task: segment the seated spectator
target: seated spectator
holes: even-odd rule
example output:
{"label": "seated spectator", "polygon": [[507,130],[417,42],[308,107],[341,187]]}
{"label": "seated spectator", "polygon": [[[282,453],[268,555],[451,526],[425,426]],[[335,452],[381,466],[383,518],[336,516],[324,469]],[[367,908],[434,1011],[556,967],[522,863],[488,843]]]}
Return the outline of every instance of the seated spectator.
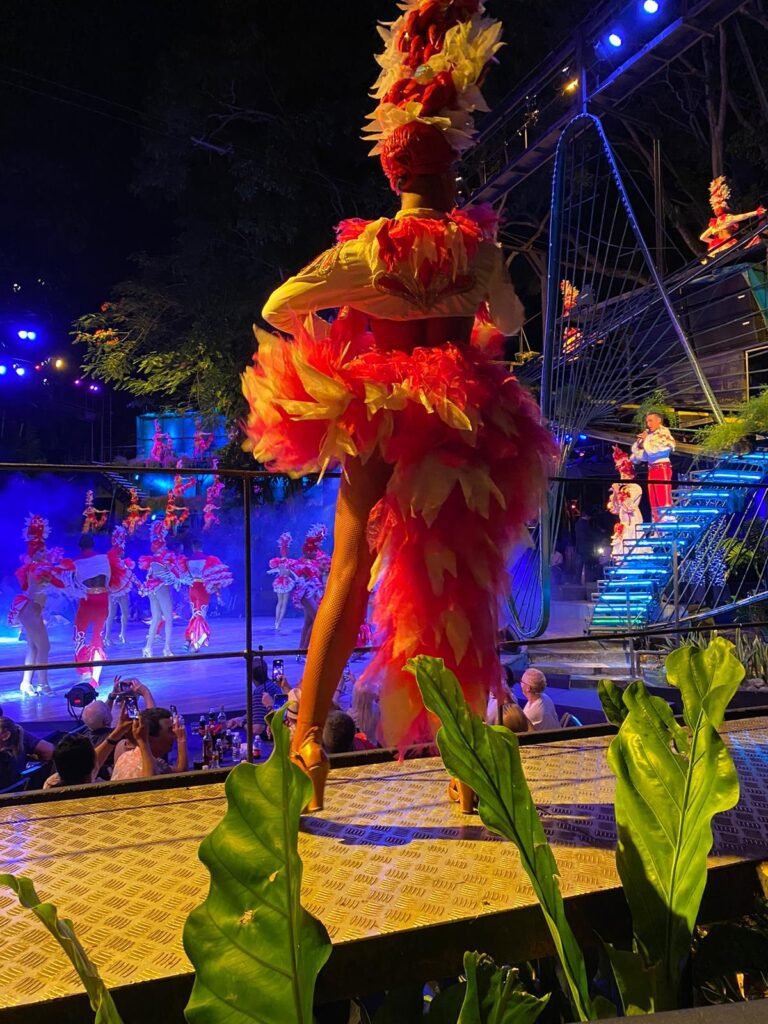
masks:
{"label": "seated spectator", "polygon": [[[502,711],[505,706],[511,703],[517,704],[517,700],[511,688],[514,682],[514,678],[511,672],[507,671],[507,680],[501,683],[502,697]],[[487,725],[500,725],[498,702],[496,695],[491,693],[488,701],[485,720]]]}
{"label": "seated spectator", "polygon": [[380,718],[379,694],[372,687],[355,685],[350,712],[356,726],[358,738],[364,739],[369,747],[375,746],[378,741],[378,733]]}
{"label": "seated spectator", "polygon": [[85,734],[94,748],[100,744],[111,731],[112,723],[112,700],[114,695],[110,694],[107,701],[95,700],[83,709],[81,720],[86,729]]}
{"label": "seated spectator", "polygon": [[356,729],[354,721],[351,716],[341,711],[332,711],[327,718],[323,732],[323,745],[328,754],[346,753],[351,752],[354,748]]}
{"label": "seated spectator", "polygon": [[[149,777],[154,775],[188,771],[188,757],[186,739],[186,731],[182,720],[174,721],[170,711],[163,708],[152,708],[143,710],[133,726],[133,738],[136,746],[118,757],[112,777],[112,781]],[[168,762],[168,757],[173,749],[177,745],[176,765],[172,768]]]}
{"label": "seated spectator", "polygon": [[547,731],[561,728],[556,708],[550,697],[544,692],[546,688],[546,678],[542,672],[535,668],[527,668],[521,678],[521,687],[527,702],[522,710],[535,731]]}
{"label": "seated spectator", "polygon": [[54,748],[52,744],[28,732],[7,716],[1,716],[0,721],[0,753],[4,754],[0,761],[0,789],[17,783],[29,760],[34,758],[41,762],[50,762]]}
{"label": "seated spectator", "polygon": [[71,785],[82,785],[99,781],[98,777],[103,764],[110,758],[119,742],[133,733],[133,722],[124,710],[118,726],[111,730],[95,748],[85,732],[64,735],[55,748],[53,758],[55,770],[44,783],[45,789]]}
{"label": "seated spectator", "polygon": [[253,683],[253,727],[254,735],[262,736],[267,734],[266,717],[276,706],[280,707],[286,702],[290,688],[286,677],[282,676],[276,681],[269,679],[266,663],[261,659],[254,664],[252,677]]}
{"label": "seated spectator", "polygon": [[517,702],[517,701],[504,704],[502,708],[502,725],[512,732],[520,734],[533,731],[533,727]]}

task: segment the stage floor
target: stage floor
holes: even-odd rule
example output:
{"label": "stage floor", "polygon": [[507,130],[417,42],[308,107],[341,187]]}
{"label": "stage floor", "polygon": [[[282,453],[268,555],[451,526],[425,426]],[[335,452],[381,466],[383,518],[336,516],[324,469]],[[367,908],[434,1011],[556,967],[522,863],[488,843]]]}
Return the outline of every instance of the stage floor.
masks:
{"label": "stage floor", "polygon": [[[98,694],[103,698],[111,691],[114,674],[138,677],[149,686],[158,706],[175,704],[189,723],[212,708],[243,709],[246,701],[245,662],[242,656],[219,660],[204,660],[191,655],[179,661],[119,667],[104,664]],[[23,724],[59,722],[67,718],[65,695],[78,680],[76,669],[50,671],[48,679],[54,692],[51,696],[23,697],[19,690],[21,672],[0,673],[0,706],[5,714]],[[300,618],[286,618],[281,632],[276,634],[272,617],[260,617],[253,620],[253,649],[263,646],[268,665],[271,670],[271,649],[298,649],[302,622]],[[243,619],[216,618],[211,621],[212,640],[205,652],[239,652],[245,649],[245,624]],[[127,644],[114,644],[108,648],[108,656],[115,658],[140,658],[147,631],[144,624],[132,623],[127,627]],[[64,661],[72,658],[71,628],[51,630],[51,659]],[[0,667],[23,664],[26,647],[24,643],[5,639],[0,645]],[[283,656],[285,675],[294,686],[300,682],[303,666],[294,656]],[[176,623],[174,629],[173,651],[178,655],[183,655],[183,623]],[[351,668],[356,676],[362,669],[371,655],[361,654],[353,657]],[[162,655],[162,643],[155,643],[154,655]]]}
{"label": "stage floor", "polygon": [[[485,927],[504,921],[508,936],[526,938],[524,912],[536,902],[514,847],[485,831],[477,817],[467,818],[445,799],[447,775],[439,759],[421,761],[334,769],[330,775],[326,810],[304,818],[299,848],[305,864],[302,903],[327,926],[335,948],[327,969],[344,962],[347,987],[364,986],[354,969],[362,954],[381,971],[394,954],[412,946],[415,960],[429,955],[436,970],[439,939],[457,925],[459,948],[487,948]],[[197,846],[225,812],[222,785],[212,785],[8,807],[0,810],[0,871],[30,876],[42,898],[55,901],[61,914],[71,919],[110,987],[189,974],[190,968],[180,941],[184,919],[207,893],[208,875],[197,859]],[[556,856],[565,898],[593,897],[619,886],[614,861],[613,777],[606,764],[607,737],[522,747],[525,770]],[[739,807],[717,818],[711,867],[768,859],[768,720],[750,719],[723,727],[742,782]],[[40,923],[6,891],[0,891],[0,960],[5,968],[0,1007],[29,1005],[80,991],[76,980]],[[733,883],[724,885],[732,907],[742,895]],[[600,927],[592,916],[589,929]]]}

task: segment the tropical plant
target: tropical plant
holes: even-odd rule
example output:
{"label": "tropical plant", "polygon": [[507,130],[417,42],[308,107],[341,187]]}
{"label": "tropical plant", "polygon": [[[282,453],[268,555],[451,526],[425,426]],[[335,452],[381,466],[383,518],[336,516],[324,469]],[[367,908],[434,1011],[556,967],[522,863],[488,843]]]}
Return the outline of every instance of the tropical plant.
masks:
{"label": "tropical plant", "polygon": [[184,946],[197,974],[186,1013],[189,1024],[255,1024],[311,1024],[316,977],[332,950],[324,925],[300,906],[302,864],[298,851],[299,818],[311,794],[310,780],[288,757],[290,735],[280,716],[271,718],[275,748],[265,765],[240,764],[229,773],[225,786],[228,805],[224,819],[202,843],[198,854],[212,876],[207,899],[189,915],[184,931]]}
{"label": "tropical plant", "polygon": [[53,904],[41,901],[30,879],[9,874],[0,874],[0,884],[13,890],[22,906],[31,910],[47,929],[63,950],[82,981],[95,1014],[95,1024],[123,1024],[111,995],[101,978],[95,965],[90,959],[75,935],[72,922],[58,917],[57,908]]}
{"label": "tropical plant", "polygon": [[712,817],[738,803],[739,780],[732,759],[717,731],[728,704],[744,676],[744,669],[733,654],[733,643],[716,636],[705,650],[686,646],[670,654],[666,662],[667,680],[681,691],[685,728],[677,723],[666,701],[650,696],[642,682],[630,683],[621,697],[628,711],[609,749],[608,761],[617,779],[615,805],[618,834],[617,865],[633,920],[634,948],[631,953],[607,948],[627,1013],[645,1013],[676,1008],[685,1001],[681,982],[690,958],[692,936],[707,876],[707,857],[712,845]]}
{"label": "tropical plant", "polygon": [[662,389],[657,389],[645,398],[638,407],[633,420],[634,424],[641,429],[645,429],[645,421],[647,414],[656,413],[662,417],[671,428],[679,425],[679,418],[675,409],[670,403],[669,395]]}
{"label": "tropical plant", "polygon": [[734,449],[750,435],[768,433],[768,387],[739,407],[734,417],[727,419],[723,424],[712,424],[702,429],[699,436],[699,441],[706,453],[717,454]]}

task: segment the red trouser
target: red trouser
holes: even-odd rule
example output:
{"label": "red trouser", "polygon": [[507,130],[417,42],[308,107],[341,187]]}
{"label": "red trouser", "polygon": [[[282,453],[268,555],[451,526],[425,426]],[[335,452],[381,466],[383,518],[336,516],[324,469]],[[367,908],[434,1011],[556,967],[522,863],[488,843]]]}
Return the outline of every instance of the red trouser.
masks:
{"label": "red trouser", "polygon": [[[103,642],[103,634],[109,608],[108,595],[105,591],[86,594],[79,602],[75,618],[74,627],[75,661],[94,661],[98,655],[102,660],[107,660]],[[93,668],[84,667],[78,670],[80,675],[89,676],[93,675]],[[92,628],[91,643],[87,642],[88,633]]]}
{"label": "red trouser", "polygon": [[658,510],[663,507],[669,507],[672,503],[672,467],[669,461],[649,464],[648,475],[648,489],[653,521],[657,521],[659,517]]}

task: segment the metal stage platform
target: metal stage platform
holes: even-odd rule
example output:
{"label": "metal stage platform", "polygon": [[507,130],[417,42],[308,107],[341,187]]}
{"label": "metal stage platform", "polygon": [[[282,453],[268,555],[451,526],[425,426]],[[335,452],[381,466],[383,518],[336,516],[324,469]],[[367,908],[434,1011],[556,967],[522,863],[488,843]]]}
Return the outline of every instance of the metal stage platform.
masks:
{"label": "metal stage platform", "polygon": [[[328,927],[335,949],[319,981],[318,999],[326,1001],[458,972],[464,949],[483,949],[509,963],[552,951],[544,923],[514,847],[485,831],[478,817],[465,817],[445,798],[447,775],[439,759],[338,767],[331,772],[326,810],[304,818],[300,846],[305,868],[302,902]],[[0,808],[0,870],[30,876],[42,898],[55,901],[62,915],[71,919],[130,1020],[174,1020],[188,993],[191,970],[180,943],[184,919],[207,893],[208,876],[197,858],[197,846],[224,813],[223,785],[214,780],[206,784],[31,803]],[[522,746],[525,770],[558,862],[570,919],[584,942],[594,942],[595,931],[607,938],[625,938],[626,918],[614,863],[613,777],[606,764],[607,735]],[[729,723],[723,727],[741,779],[741,804],[715,821],[715,846],[704,913],[710,920],[750,909],[759,879],[755,864],[768,857],[768,719],[753,718]],[[0,1023],[78,1020],[84,1004],[77,981],[42,926],[5,891],[0,891],[0,960],[4,967]]]}

